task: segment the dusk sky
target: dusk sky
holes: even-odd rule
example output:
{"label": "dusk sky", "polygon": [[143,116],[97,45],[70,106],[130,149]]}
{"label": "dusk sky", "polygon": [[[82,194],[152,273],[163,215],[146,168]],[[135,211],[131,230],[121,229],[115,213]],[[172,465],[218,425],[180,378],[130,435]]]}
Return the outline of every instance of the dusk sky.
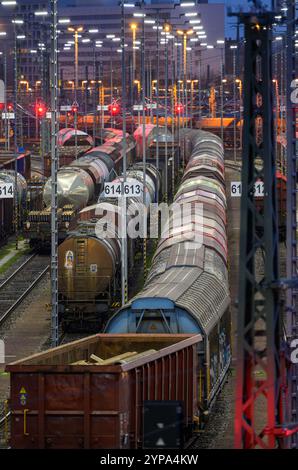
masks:
{"label": "dusk sky", "polygon": [[[227,0],[223,1],[217,0],[209,0],[210,5],[211,4],[216,3],[223,3],[227,6],[226,13],[226,37],[235,37],[236,32],[235,34],[236,29],[232,26],[235,25],[235,19],[227,17],[227,10],[230,6],[234,10],[242,8],[245,11],[247,8],[247,12],[252,3],[247,0]],[[263,4],[267,6],[269,8],[271,4],[271,0],[262,0]]]}
{"label": "dusk sky", "polygon": [[[241,8],[248,11],[250,6],[252,5],[252,2],[248,0],[209,0],[209,4],[221,3],[226,5],[226,37],[235,37],[235,28],[232,26],[237,22],[232,18],[227,17],[227,8],[232,7],[235,11],[237,8]],[[71,2],[68,0],[58,0],[58,4],[62,6],[71,3],[75,3],[75,1]],[[261,0],[263,4],[267,6],[268,9],[271,5],[271,0]],[[167,3],[168,0],[164,0],[164,3]]]}

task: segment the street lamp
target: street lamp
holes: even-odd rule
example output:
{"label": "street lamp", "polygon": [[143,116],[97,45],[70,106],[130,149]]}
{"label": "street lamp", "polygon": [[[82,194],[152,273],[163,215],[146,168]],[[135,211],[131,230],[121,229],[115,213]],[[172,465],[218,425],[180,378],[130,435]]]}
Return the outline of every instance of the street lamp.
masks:
{"label": "street lamp", "polygon": [[135,80],[136,60],[136,53],[135,44],[136,40],[137,24],[135,23],[130,24],[130,26],[132,33],[132,49],[133,53],[132,68],[132,105],[134,101],[134,86]]}
{"label": "street lamp", "polygon": [[10,130],[10,122],[7,115],[7,55],[5,50],[3,59],[4,85],[4,114],[5,118],[4,122],[5,132],[5,150],[10,150],[10,138],[9,134]]}
{"label": "street lamp", "polygon": [[48,12],[45,10],[38,10],[34,12],[34,15],[37,16],[42,17],[43,15],[43,17],[48,15]]}
{"label": "street lamp", "polygon": [[[188,111],[187,108],[187,39],[194,33],[193,29],[189,29],[187,30],[177,30],[177,34],[181,36],[183,36],[183,86],[184,94],[183,92],[184,98],[184,103],[185,115],[187,116]],[[183,122],[183,126],[184,128],[185,121],[184,119]]]}
{"label": "street lamp", "polygon": [[165,47],[165,200],[167,203],[168,197],[168,146],[167,142],[168,134],[168,77],[169,79],[168,72],[168,49],[169,36],[173,37],[170,33],[172,29],[171,25],[167,23],[163,24],[163,29],[166,38],[164,43]]}
{"label": "street lamp", "polygon": [[14,130],[14,140],[15,162],[15,196],[14,200],[15,204],[15,238],[16,250],[18,250],[18,219],[19,213],[18,202],[17,179],[17,169],[18,147],[17,110],[18,90],[18,72],[17,49],[17,40],[16,25],[20,25],[24,23],[23,20],[15,18],[12,22],[14,26],[14,82],[14,111],[15,115],[14,117],[15,121]]}
{"label": "street lamp", "polygon": [[[75,76],[74,97],[74,106],[78,105],[77,101],[78,79],[78,47],[79,33],[83,31],[83,27],[81,26],[77,26],[79,27],[68,27],[68,31],[74,33],[75,47]],[[75,136],[75,159],[77,159],[77,112],[74,113]]]}
{"label": "street lamp", "polygon": [[[93,142],[95,147],[95,137],[97,134],[97,126],[98,120],[97,111],[97,107],[98,101],[101,106],[101,96],[99,96],[99,84],[102,83],[99,79],[101,74],[100,69],[100,65],[97,61],[96,55],[98,47],[102,48],[102,41],[98,42],[100,40],[93,40],[93,80],[90,81],[93,86],[92,94],[93,100],[93,107],[94,111],[93,118]],[[89,30],[89,32],[93,30]]]}
{"label": "street lamp", "polygon": [[59,24],[68,24],[72,21],[68,18],[60,18],[58,21]]}
{"label": "street lamp", "polygon": [[195,6],[195,2],[182,2],[181,4],[180,2],[180,7],[183,7],[181,8],[185,7],[188,8],[186,7],[191,7]]}
{"label": "street lamp", "polygon": [[222,142],[224,139],[224,127],[223,123],[224,113],[224,92],[223,88],[224,80],[224,61],[223,54],[225,42],[226,41],[222,39],[218,39],[220,40],[217,40],[217,45],[220,46],[221,53],[220,72],[220,90],[221,110],[221,136]]}
{"label": "street lamp", "polygon": [[234,111],[234,121],[233,125],[234,135],[234,162],[236,162],[237,158],[237,123],[236,116],[237,112],[236,97],[236,51],[238,46],[236,44],[230,46],[230,49],[233,50],[233,91]]}
{"label": "street lamp", "polygon": [[[108,34],[110,35],[106,35],[106,38],[111,40],[110,44],[110,108],[111,110],[114,102],[114,89],[113,70],[113,45],[115,44],[112,40],[116,36],[114,35]],[[115,127],[115,114],[110,114],[111,120],[111,127]],[[122,47],[121,50],[122,52]]]}
{"label": "street lamp", "polygon": [[235,81],[239,86],[240,107],[240,149],[242,149],[242,80],[238,78]]}

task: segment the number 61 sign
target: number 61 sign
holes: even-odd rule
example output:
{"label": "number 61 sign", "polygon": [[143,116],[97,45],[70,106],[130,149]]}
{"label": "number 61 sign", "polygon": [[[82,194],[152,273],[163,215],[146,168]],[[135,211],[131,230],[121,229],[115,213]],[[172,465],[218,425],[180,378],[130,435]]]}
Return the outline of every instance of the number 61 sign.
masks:
{"label": "number 61 sign", "polygon": [[[231,182],[231,197],[241,197],[241,192],[242,186],[241,182],[237,181],[239,182]],[[263,197],[264,195],[264,183],[261,181],[257,181],[254,186],[254,196],[257,197]]]}

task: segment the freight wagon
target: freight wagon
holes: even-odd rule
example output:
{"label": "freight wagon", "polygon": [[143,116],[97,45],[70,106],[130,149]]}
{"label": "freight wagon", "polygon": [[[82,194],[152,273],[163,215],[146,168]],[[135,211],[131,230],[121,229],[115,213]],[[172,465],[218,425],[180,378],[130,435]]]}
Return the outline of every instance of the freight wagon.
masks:
{"label": "freight wagon", "polygon": [[178,177],[179,170],[181,166],[179,161],[180,157],[180,150],[178,144],[178,142],[171,133],[168,128],[159,126],[159,128],[153,124],[146,124],[145,129],[145,138],[143,138],[143,126],[141,125],[135,130],[134,135],[137,144],[136,147],[136,156],[137,160],[141,161],[143,157],[143,144],[145,144],[146,158],[146,162],[156,166],[160,172],[161,176],[161,192],[164,196],[167,188],[167,200],[173,197],[175,188],[175,183]]}
{"label": "freight wagon", "polygon": [[[64,167],[62,166],[68,165],[74,160],[76,155],[75,142],[76,138],[75,137],[77,134],[77,158],[79,158],[89,150],[93,147],[93,139],[89,135],[82,131],[78,130],[76,131],[72,128],[64,128],[59,130],[57,138],[57,143],[59,151],[59,167]],[[44,177],[50,177],[51,173],[51,154],[47,154],[44,159]]]}
{"label": "freight wagon", "polygon": [[[183,412],[179,416],[182,436],[177,430],[179,441],[177,446],[183,446],[183,435],[186,440],[197,424],[199,400],[202,392],[202,362],[200,358],[202,346],[202,339],[200,335],[132,335],[106,335],[100,334],[43,352],[8,365],[5,370],[10,374],[11,448],[19,449],[134,449],[143,447],[147,424],[144,409],[150,404],[163,402],[163,406],[179,403]],[[165,445],[170,434],[174,434],[177,427],[177,415],[172,422],[167,421],[163,436]],[[149,423],[157,430],[157,423],[164,419],[157,414],[157,422]]]}
{"label": "freight wagon", "polygon": [[[90,331],[99,331],[107,319],[107,315],[113,303],[120,298],[121,282],[120,276],[121,268],[121,220],[119,216],[119,199],[114,197],[101,197],[97,204],[87,207],[80,212],[77,226],[59,246],[59,310],[63,328],[73,327]],[[143,169],[142,164],[138,163],[127,169],[126,179],[127,183],[138,185],[145,188],[145,202],[147,208],[157,200],[157,195],[160,184],[160,173],[151,165],[146,165],[146,182],[143,181]],[[135,255],[142,240],[139,236],[137,239],[128,238],[128,259],[129,271],[132,270]],[[142,191],[139,196],[127,197],[127,207],[131,209],[127,213],[127,224],[134,215],[134,210],[139,210],[138,204],[143,201]],[[117,178],[112,182],[116,185],[124,178]],[[100,224],[102,224],[103,234],[99,233]],[[103,227],[109,219],[107,230]]]}
{"label": "freight wagon", "polygon": [[[176,210],[170,213],[167,225],[162,233],[144,288],[115,314],[108,322],[105,332],[113,334],[128,333],[142,333],[161,334],[190,333],[202,335],[203,343],[201,377],[203,387],[200,401],[201,419],[209,412],[224,382],[231,360],[231,336],[230,299],[227,262],[226,204],[223,145],[221,139],[211,133],[197,130],[185,130],[181,136],[185,145],[187,166],[180,185],[174,199]],[[175,219],[177,213],[183,215]]]}
{"label": "freight wagon", "polygon": [[[58,169],[57,180],[58,206],[58,224],[59,228],[58,237],[59,242],[63,241],[66,237],[69,230],[71,230],[75,227],[78,216],[78,212],[89,204],[96,202],[98,196],[102,190],[105,181],[109,181],[122,167],[122,160],[124,156],[124,149],[122,136],[112,132],[113,136],[103,144],[90,150],[82,156],[68,165]],[[44,248],[49,248],[51,234],[50,230],[52,185],[50,177],[45,184],[43,197],[44,207],[42,210],[30,212],[24,226],[24,237],[29,239],[31,247]],[[134,159],[135,143],[134,139],[127,134],[125,145],[125,152],[128,164]]]}
{"label": "freight wagon", "polygon": [[[17,172],[21,175],[27,180],[31,177],[31,152],[24,152],[17,155]],[[15,153],[11,152],[7,152],[1,151],[0,158],[0,172],[8,170],[15,171]]]}

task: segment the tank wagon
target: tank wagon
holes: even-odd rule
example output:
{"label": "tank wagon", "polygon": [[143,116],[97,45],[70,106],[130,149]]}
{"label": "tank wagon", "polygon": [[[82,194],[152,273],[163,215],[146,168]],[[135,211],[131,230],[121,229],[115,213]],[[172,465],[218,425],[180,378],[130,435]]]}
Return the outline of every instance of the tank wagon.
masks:
{"label": "tank wagon", "polygon": [[[172,135],[170,131],[165,127],[157,126],[153,124],[145,124],[145,146],[147,150],[152,144],[157,142],[157,136],[160,144],[164,143],[166,140],[170,144],[172,141]],[[137,156],[137,159],[142,159],[143,151],[143,127],[144,126],[140,125],[133,134],[137,144],[136,152]]]}
{"label": "tank wagon", "polygon": [[[168,233],[164,232],[158,245],[146,283],[142,291],[132,299],[109,320],[105,332],[110,333],[148,333],[157,334],[166,333],[170,334],[191,333],[201,334],[203,339],[199,353],[200,374],[199,385],[199,409],[203,416],[210,408],[222,385],[231,360],[230,321],[230,301],[227,266],[226,205],[224,178],[223,144],[218,137],[208,132],[195,130],[184,133],[183,137],[190,156],[181,184],[175,197],[176,211],[170,216]],[[188,211],[188,216],[179,223],[173,218],[178,209]]]}
{"label": "tank wagon", "polygon": [[[81,157],[84,154],[93,147],[94,143],[92,137],[83,131],[77,130],[77,132],[72,128],[64,128],[59,130],[57,137],[57,143],[59,150],[59,167],[64,167],[62,166],[69,165],[75,158],[75,142],[77,145],[77,158]],[[50,153],[45,156],[44,161],[44,177],[50,177],[51,171],[51,155]],[[77,134],[77,140],[75,137]]]}
{"label": "tank wagon", "polygon": [[[58,206],[62,207],[66,204],[72,204],[75,210],[81,209],[89,203],[97,198],[103,187],[104,182],[109,179],[109,175],[113,175],[113,170],[116,172],[120,170],[120,164],[122,161],[124,153],[122,136],[117,136],[110,139],[103,144],[90,150],[82,157],[74,161],[67,167],[60,168],[57,179]],[[127,135],[126,140],[126,152],[128,164],[132,160],[135,144],[134,140],[131,136]],[[52,189],[51,178],[49,178],[44,189],[44,202],[46,206],[50,205]]]}
{"label": "tank wagon", "polygon": [[75,129],[71,128],[64,128],[59,130],[57,138],[57,145],[62,147],[63,146],[73,147],[75,146],[75,142],[76,136],[77,134],[77,145],[81,147],[83,146],[88,147],[92,146],[93,144],[93,139],[86,133],[80,130],[75,131]]}
{"label": "tank wagon", "polygon": [[18,154],[16,162],[15,157],[15,153],[8,151],[1,151],[0,158],[0,171],[12,170],[13,172],[15,169],[15,164],[17,164],[17,172],[28,180],[30,179],[31,175],[31,153],[28,151]]}
{"label": "tank wagon", "polygon": [[114,137],[123,135],[123,131],[119,129],[111,128],[101,128],[99,134],[100,135],[95,136],[95,144],[96,146],[101,145],[108,140],[113,138]]}
{"label": "tank wagon", "polygon": [[[174,137],[168,128],[164,126],[157,126],[153,124],[145,124],[145,138],[146,158],[146,162],[150,163],[157,166],[157,139],[158,141],[158,156],[159,154],[158,168],[161,174],[161,191],[164,195],[167,187],[167,193],[173,196],[174,192],[173,184],[178,175],[179,165],[179,149],[178,144]],[[141,161],[143,157],[143,126],[141,125],[134,131],[134,137],[136,141],[136,158]],[[167,166],[166,163],[166,147],[167,149]]]}
{"label": "tank wagon", "polygon": [[[101,197],[97,204],[85,208],[80,212],[78,226],[69,235],[59,247],[59,309],[63,327],[99,331],[107,319],[107,315],[113,301],[119,297],[120,286],[121,246],[121,210],[119,206],[119,198]],[[159,172],[151,165],[147,165],[146,170],[145,193],[145,201],[147,208],[151,202],[155,202],[159,185]],[[138,183],[143,187],[143,169],[141,164],[136,164],[127,171],[126,181],[131,184]],[[138,249],[140,238],[128,240],[128,257],[130,264],[129,268],[133,266],[134,254]],[[127,207],[130,208],[127,218],[127,223],[133,216],[133,212],[142,197],[142,193],[138,196],[127,198]],[[121,182],[123,177],[114,179],[114,183]],[[107,228],[103,227],[109,219]],[[98,229],[103,228],[104,234]]]}
{"label": "tank wagon", "polygon": [[[83,208],[97,200],[98,196],[102,190],[105,181],[109,181],[120,169],[124,153],[122,136],[114,135],[110,140],[106,141],[103,145],[93,148],[69,165],[59,169],[57,177],[58,206],[59,242],[65,239],[69,230],[75,228],[79,210]],[[51,178],[49,178],[45,185],[43,195],[44,209],[40,211],[30,211],[24,226],[24,236],[30,240],[30,245],[36,247],[49,247],[50,243],[50,233],[51,199],[52,189]],[[135,141],[131,136],[127,135],[126,140],[126,154],[128,163],[134,159]]]}

